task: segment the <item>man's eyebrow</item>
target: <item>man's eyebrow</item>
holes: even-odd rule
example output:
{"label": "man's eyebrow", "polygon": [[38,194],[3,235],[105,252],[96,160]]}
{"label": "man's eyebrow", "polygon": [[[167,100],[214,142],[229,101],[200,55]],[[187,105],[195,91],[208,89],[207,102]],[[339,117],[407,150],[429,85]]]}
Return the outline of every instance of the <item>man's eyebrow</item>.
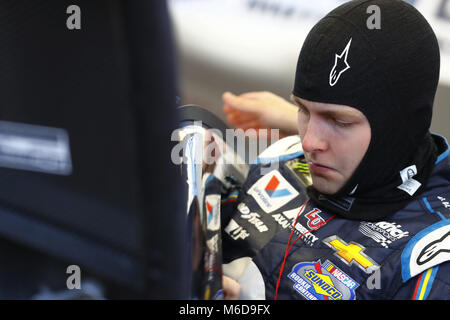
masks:
{"label": "man's eyebrow", "polygon": [[293,94],[290,95],[290,100],[296,104],[300,103],[299,102],[299,101],[296,100],[296,96]]}
{"label": "man's eyebrow", "polygon": [[[322,110],[318,112],[320,114],[329,116],[338,117],[347,116],[352,117],[361,118],[361,114],[352,110],[339,108],[340,109],[336,109]],[[297,106],[302,107],[308,110],[308,109],[297,97],[292,94],[291,94],[290,98]]]}
{"label": "man's eyebrow", "polygon": [[329,110],[319,111],[320,114],[326,115],[338,118],[339,117],[345,117],[358,118],[356,119],[362,118],[361,114],[355,112],[350,110],[345,110],[341,109],[339,110]]}
{"label": "man's eyebrow", "polygon": [[295,103],[297,106],[305,108],[307,107],[301,102],[299,98],[292,94],[291,93],[290,99],[291,97],[291,101]]}

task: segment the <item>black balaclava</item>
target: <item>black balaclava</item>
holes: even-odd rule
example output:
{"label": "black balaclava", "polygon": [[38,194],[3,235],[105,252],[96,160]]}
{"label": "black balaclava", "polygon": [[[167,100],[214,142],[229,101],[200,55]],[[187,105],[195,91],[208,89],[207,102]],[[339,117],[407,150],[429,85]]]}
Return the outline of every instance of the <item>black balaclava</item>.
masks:
{"label": "black balaclava", "polygon": [[[361,111],[368,119],[371,129],[371,139],[367,152],[352,176],[335,195],[323,195],[311,186],[307,191],[312,200],[329,211],[350,219],[375,220],[385,217],[399,210],[423,191],[434,166],[437,150],[429,131],[432,114],[432,107],[439,78],[440,57],[438,44],[434,33],[424,17],[411,5],[399,0],[355,0],[346,3],[333,10],[313,27],[304,43],[299,56],[293,93],[297,97],[312,101],[351,106]],[[369,19],[374,13],[372,5],[379,7],[380,29],[371,28],[373,20]]]}

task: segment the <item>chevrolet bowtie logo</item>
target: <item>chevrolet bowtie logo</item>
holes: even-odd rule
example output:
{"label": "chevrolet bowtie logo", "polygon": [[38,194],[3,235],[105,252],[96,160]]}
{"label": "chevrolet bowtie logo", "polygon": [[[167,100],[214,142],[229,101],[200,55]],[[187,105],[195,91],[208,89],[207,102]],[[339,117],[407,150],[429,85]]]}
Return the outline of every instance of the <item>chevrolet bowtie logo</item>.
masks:
{"label": "chevrolet bowtie logo", "polygon": [[342,74],[343,73],[347,70],[351,68],[347,61],[347,58],[352,38],[351,38],[344,49],[340,55],[336,54],[335,55],[335,62],[329,76],[329,82],[330,86],[334,86],[337,82]]}
{"label": "chevrolet bowtie logo", "polygon": [[369,257],[365,254],[363,252],[365,248],[362,245],[352,242],[348,244],[344,241],[338,237],[334,235],[323,240],[323,242],[335,251],[335,256],[336,256],[347,265],[351,265],[356,264],[360,268],[367,273],[372,273],[380,267]]}

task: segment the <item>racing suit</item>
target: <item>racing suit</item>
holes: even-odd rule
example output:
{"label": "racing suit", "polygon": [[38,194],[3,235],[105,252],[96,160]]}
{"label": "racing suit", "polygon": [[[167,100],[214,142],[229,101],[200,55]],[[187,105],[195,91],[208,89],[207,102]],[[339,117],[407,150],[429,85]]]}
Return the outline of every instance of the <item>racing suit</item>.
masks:
{"label": "racing suit", "polygon": [[406,207],[381,221],[364,221],[344,219],[320,208],[308,199],[305,188],[311,181],[298,136],[287,137],[277,142],[264,151],[250,168],[246,181],[242,184],[217,183],[220,179],[212,178],[218,188],[209,188],[209,193],[221,194],[221,215],[224,274],[241,282],[241,299],[298,299],[321,300],[362,299],[450,299],[450,173],[449,150],[447,142],[442,136],[432,135],[440,151],[426,189],[422,194],[414,196]]}

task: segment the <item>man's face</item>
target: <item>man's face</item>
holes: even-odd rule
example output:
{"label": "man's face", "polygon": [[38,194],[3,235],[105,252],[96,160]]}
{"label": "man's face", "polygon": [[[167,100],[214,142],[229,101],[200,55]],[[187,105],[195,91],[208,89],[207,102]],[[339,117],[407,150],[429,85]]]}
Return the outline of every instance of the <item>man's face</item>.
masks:
{"label": "man's face", "polygon": [[352,175],[363,158],[368,148],[371,138],[371,130],[370,125],[365,115],[355,108],[348,106],[314,102],[297,97],[293,97],[293,101],[299,106],[298,117],[299,133],[306,159],[308,163],[315,189],[324,194],[333,194],[340,190]]}

